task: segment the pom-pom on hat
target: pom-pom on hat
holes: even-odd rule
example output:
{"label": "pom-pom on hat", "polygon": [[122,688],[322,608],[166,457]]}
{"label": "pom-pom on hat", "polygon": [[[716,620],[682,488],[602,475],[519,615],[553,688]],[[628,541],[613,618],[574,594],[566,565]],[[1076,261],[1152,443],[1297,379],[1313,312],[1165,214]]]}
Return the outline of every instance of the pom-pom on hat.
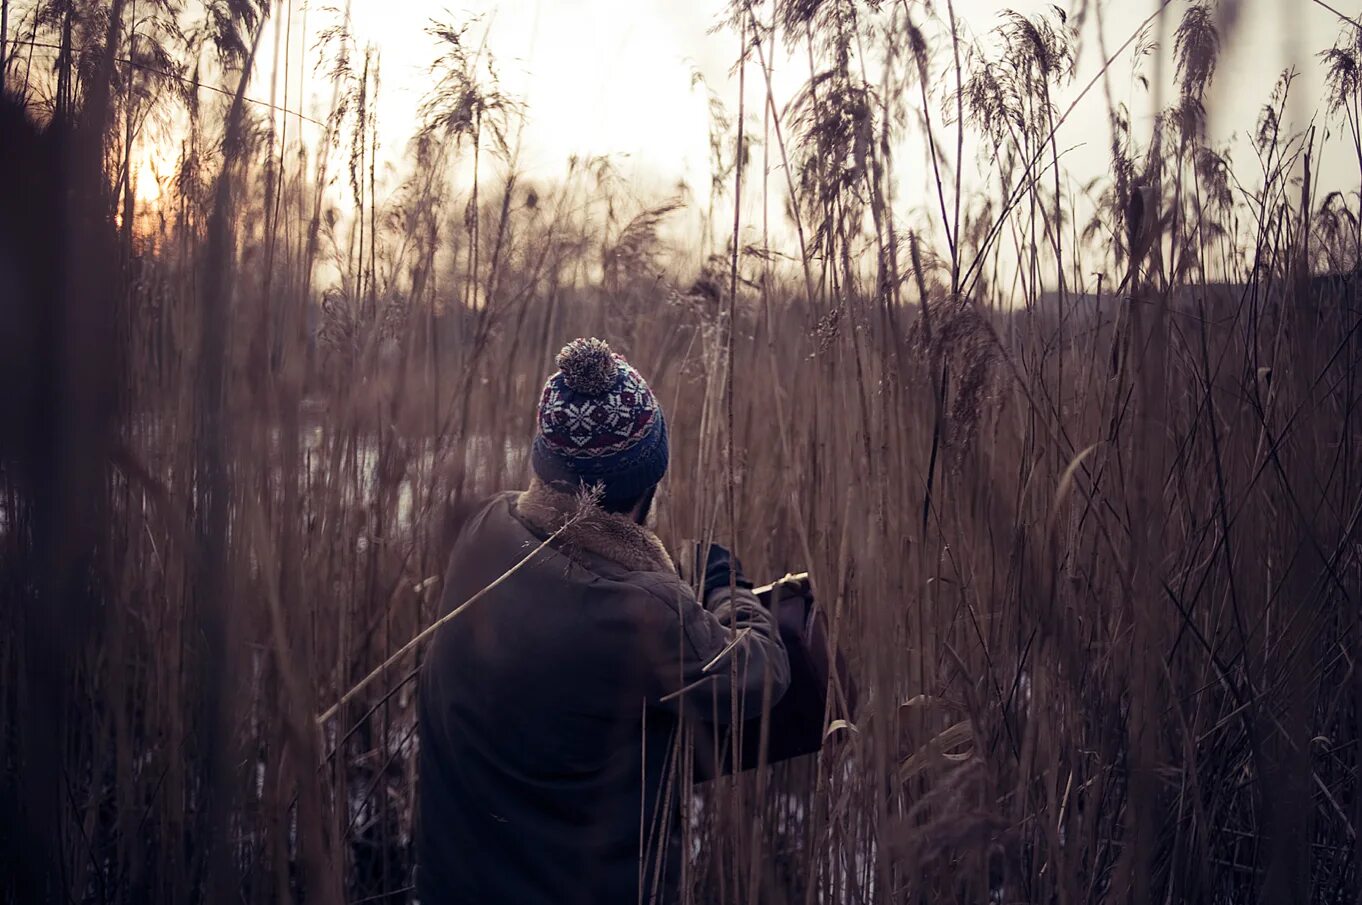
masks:
{"label": "pom-pom on hat", "polygon": [[645,380],[623,357],[613,352],[603,340],[583,337],[566,345],[557,356],[558,371],[545,383],[538,410],[538,427],[530,459],[537,476],[549,483],[592,486],[600,484],[605,502],[626,503],[639,497],[663,478],[668,464],[668,438],[664,416]]}

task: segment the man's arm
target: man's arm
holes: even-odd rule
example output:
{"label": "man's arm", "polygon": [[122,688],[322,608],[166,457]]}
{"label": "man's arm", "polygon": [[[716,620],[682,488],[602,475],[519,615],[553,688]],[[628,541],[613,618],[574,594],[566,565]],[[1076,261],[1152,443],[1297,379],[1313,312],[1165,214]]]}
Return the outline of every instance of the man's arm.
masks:
{"label": "man's arm", "polygon": [[789,662],[774,619],[749,588],[724,584],[709,591],[703,606],[680,579],[668,583],[672,617],[661,633],[663,640],[652,661],[653,690],[648,703],[677,714],[683,711],[704,721],[721,724],[758,716],[769,685],[768,705],[774,706],[789,685]]}

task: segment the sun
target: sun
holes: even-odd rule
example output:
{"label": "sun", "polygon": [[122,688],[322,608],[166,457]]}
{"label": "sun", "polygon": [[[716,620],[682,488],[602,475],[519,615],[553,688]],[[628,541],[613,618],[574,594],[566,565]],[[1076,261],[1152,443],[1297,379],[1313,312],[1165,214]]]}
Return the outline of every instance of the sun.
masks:
{"label": "sun", "polygon": [[138,166],[134,178],[133,196],[139,207],[146,208],[153,208],[157,207],[162,194],[162,190],[156,164],[151,155],[144,157]]}
{"label": "sun", "polygon": [[[135,212],[131,226],[132,233],[140,240],[152,240],[155,235],[166,227],[167,211],[162,204],[167,204],[165,174],[173,171],[161,155],[153,151],[147,151],[135,159],[130,176],[131,198]],[[119,227],[123,226],[124,209],[120,206],[115,213],[115,219]],[[169,202],[172,210],[174,202]]]}

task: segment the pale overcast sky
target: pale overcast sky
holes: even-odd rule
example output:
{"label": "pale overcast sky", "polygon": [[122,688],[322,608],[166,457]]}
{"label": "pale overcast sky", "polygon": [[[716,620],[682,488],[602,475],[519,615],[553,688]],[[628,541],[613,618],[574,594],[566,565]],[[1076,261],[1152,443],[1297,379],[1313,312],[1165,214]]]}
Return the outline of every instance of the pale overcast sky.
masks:
{"label": "pale overcast sky", "polygon": [[[664,193],[684,179],[703,200],[709,180],[708,113],[704,90],[691,85],[696,70],[733,110],[737,105],[737,78],[729,74],[739,40],[730,30],[711,31],[726,3],[718,0],[472,0],[446,8],[414,0],[351,0],[350,10],[357,41],[372,44],[382,56],[380,130],[388,152],[397,157],[414,127],[415,110],[430,81],[427,68],[435,46],[423,30],[433,15],[456,23],[480,17],[471,34],[485,38],[497,61],[505,90],[523,99],[528,110],[520,167],[531,178],[551,179],[563,173],[568,155],[618,154],[624,172],[642,191]],[[1293,63],[1301,72],[1298,113],[1312,114],[1321,106],[1322,76],[1317,53],[1333,43],[1343,23],[1312,0],[1239,0],[1237,25],[1225,42],[1210,105],[1212,134],[1223,140],[1237,135],[1239,177],[1251,185],[1253,155],[1243,135],[1251,130],[1281,71]],[[1060,131],[1060,147],[1070,149],[1063,164],[1074,185],[1104,173],[1109,165],[1106,101],[1099,85]],[[1031,15],[1051,5],[1032,1],[955,0],[955,9],[967,34],[984,38],[1008,7]],[[920,147],[911,136],[897,154],[898,208],[905,210],[930,203]],[[1155,8],[1154,0],[1103,0],[1108,50],[1118,47]],[[1333,141],[1320,168],[1324,187],[1356,192],[1359,171],[1347,145]],[[1133,103],[1137,136],[1148,138],[1148,110],[1132,87],[1129,50],[1113,68],[1118,99]],[[1100,63],[1093,17],[1090,13],[1072,93],[1085,85]],[[777,102],[784,103],[807,76],[806,60],[781,61],[775,78]],[[301,32],[301,0],[295,0],[293,45],[313,47],[317,31],[336,18],[319,8],[308,11],[307,36]],[[312,66],[303,69],[305,106],[316,114],[330,98],[323,80]],[[1165,11],[1162,46],[1172,52],[1172,35],[1186,6],[1185,0],[1174,0]],[[261,48],[262,69],[253,93],[267,88],[272,36],[266,33]],[[762,101],[759,73],[749,69],[749,109],[759,115]],[[967,181],[989,178],[985,168],[971,157],[965,171]],[[1346,15],[1362,15],[1356,0],[1338,0],[1333,5]],[[915,15],[922,22],[921,4],[914,3]],[[1171,79],[1171,52],[1165,68]]]}

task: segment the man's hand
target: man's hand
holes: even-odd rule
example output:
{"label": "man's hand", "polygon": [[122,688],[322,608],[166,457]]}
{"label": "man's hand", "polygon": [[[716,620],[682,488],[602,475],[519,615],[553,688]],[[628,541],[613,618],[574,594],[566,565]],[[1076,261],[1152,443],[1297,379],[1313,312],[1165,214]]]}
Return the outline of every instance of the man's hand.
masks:
{"label": "man's hand", "polygon": [[[712,592],[720,588],[728,588],[732,582],[738,587],[750,590],[754,584],[744,575],[740,561],[728,549],[718,544],[711,544],[705,557],[703,587],[703,598],[707,599]],[[700,551],[697,545],[697,562]]]}

